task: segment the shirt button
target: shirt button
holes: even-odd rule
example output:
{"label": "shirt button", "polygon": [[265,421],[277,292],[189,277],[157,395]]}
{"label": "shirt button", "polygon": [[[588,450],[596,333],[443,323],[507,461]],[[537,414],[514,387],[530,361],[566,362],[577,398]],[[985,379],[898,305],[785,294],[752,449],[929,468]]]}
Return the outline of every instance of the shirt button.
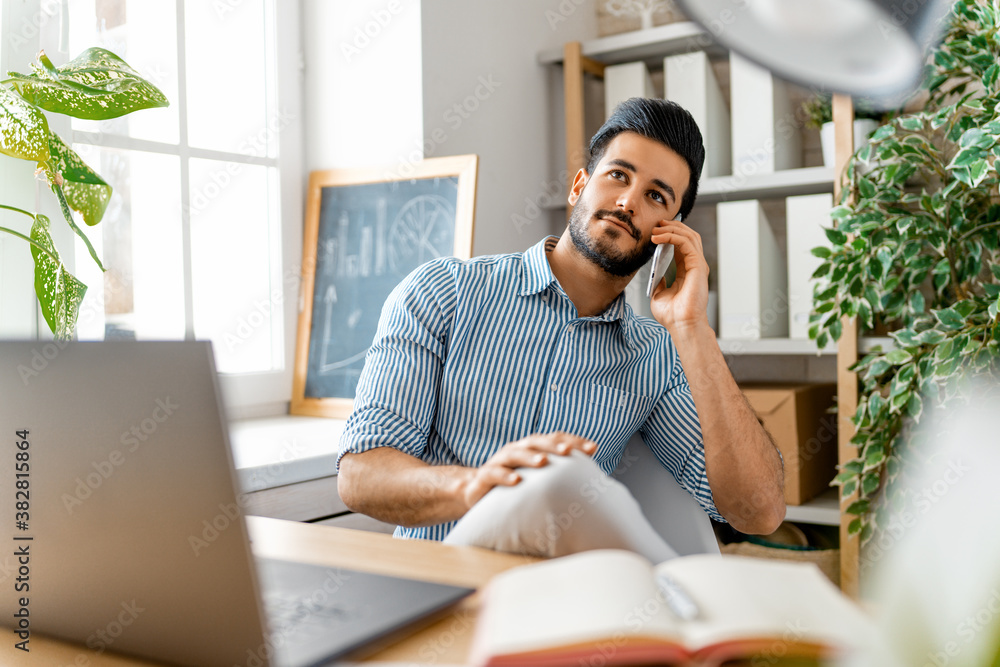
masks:
{"label": "shirt button", "polygon": [[619,400],[619,406],[625,408],[628,402],[628,401],[626,397],[621,397]]}
{"label": "shirt button", "polygon": [[558,386],[556,383],[552,383],[550,386],[550,390],[553,392],[557,392],[558,390]]}
{"label": "shirt button", "polygon": [[541,298],[543,301],[547,301],[548,299],[548,294],[544,292],[541,294]]}

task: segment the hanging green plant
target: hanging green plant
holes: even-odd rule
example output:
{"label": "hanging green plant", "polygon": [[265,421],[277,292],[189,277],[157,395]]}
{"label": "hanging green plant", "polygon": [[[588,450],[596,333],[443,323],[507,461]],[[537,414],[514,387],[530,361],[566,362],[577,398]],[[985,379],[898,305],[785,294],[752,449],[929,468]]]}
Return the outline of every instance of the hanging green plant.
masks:
{"label": "hanging green plant", "polygon": [[848,165],[842,200],[832,213],[836,228],[825,230],[830,245],[812,249],[823,261],[817,270],[810,335],[820,347],[842,336],[842,317],[857,317],[861,331],[892,337],[891,348],[870,353],[853,366],[863,387],[853,422],[858,456],[842,466],[835,482],[841,486],[843,498],[859,494],[847,511],[855,516],[848,528],[865,542],[886,519],[888,510],[907,500],[896,480],[903,469],[904,453],[911,452],[912,424],[919,423],[931,406],[947,406],[961,400],[962,379],[972,376],[996,376],[1000,359],[1000,328],[997,317],[1000,300],[1000,201],[998,197],[1000,144],[1000,11],[996,4],[959,0],[954,5],[949,29],[928,66],[924,86],[930,95],[923,110],[901,115],[879,128]]}
{"label": "hanging green plant", "polygon": [[[62,67],[56,68],[42,51],[28,76],[10,71],[0,87],[0,152],[10,157],[35,162],[57,199],[67,224],[82,239],[99,268],[104,272],[104,267],[90,241],[73,219],[74,210],[87,226],[101,222],[113,189],[57,135],[51,132],[43,110],[91,120],[113,119],[141,109],[169,106],[169,102],[160,90],[143,79],[123,59],[104,49],[92,47]],[[88,288],[66,270],[49,232],[49,219],[42,215],[0,204],[0,208],[33,218],[29,236],[0,225],[0,231],[22,238],[30,244],[34,263],[35,289],[44,318],[57,339],[70,339],[75,330],[80,305]]]}

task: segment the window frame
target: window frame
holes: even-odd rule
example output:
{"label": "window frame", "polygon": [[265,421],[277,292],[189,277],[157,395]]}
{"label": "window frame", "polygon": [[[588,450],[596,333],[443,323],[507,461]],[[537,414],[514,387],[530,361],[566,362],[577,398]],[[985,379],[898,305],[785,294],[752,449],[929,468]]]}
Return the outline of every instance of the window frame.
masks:
{"label": "window frame", "polygon": [[[272,28],[271,53],[267,54],[269,78],[276,90],[268,96],[267,123],[276,118],[283,119],[272,137],[277,144],[276,157],[233,153],[188,146],[187,119],[185,25],[184,18],[185,0],[176,0],[177,21],[178,99],[170,102],[180,107],[178,143],[172,144],[75,129],[68,133],[72,143],[93,145],[97,147],[178,156],[180,163],[180,178],[185,316],[185,340],[195,339],[191,233],[191,204],[190,159],[206,159],[269,167],[276,169],[280,242],[277,265],[271,266],[272,317],[280,312],[281,322],[272,324],[272,336],[280,336],[280,348],[273,357],[280,368],[268,371],[219,374],[220,388],[230,419],[287,414],[291,394],[293,363],[298,309],[302,239],[303,193],[302,88],[303,71],[302,41],[299,3],[281,3],[277,0],[263,0]],[[280,299],[274,292],[280,288]]]}

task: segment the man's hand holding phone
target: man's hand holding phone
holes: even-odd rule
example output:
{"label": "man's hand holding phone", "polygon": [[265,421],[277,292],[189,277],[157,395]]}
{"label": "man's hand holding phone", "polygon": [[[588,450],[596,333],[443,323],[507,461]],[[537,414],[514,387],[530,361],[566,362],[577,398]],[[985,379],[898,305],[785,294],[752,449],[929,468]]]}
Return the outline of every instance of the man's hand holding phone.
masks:
{"label": "man's hand holding phone", "polygon": [[[700,235],[683,223],[679,214],[675,220],[661,222],[653,231],[651,240],[658,245],[657,250],[660,257],[658,265],[655,254],[647,292],[651,297],[650,307],[654,318],[674,334],[677,327],[689,328],[695,326],[708,328],[707,312],[709,267],[706,260]],[[670,268],[674,269],[676,277],[670,281]],[[668,277],[666,281],[656,276],[657,272]]]}

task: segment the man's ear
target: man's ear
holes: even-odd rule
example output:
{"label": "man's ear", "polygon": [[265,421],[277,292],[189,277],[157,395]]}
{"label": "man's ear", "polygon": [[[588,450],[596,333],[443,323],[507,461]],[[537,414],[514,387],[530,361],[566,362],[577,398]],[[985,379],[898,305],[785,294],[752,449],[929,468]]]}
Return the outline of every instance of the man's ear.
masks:
{"label": "man's ear", "polygon": [[579,199],[584,187],[589,179],[589,176],[585,169],[580,169],[576,175],[570,192],[568,197],[568,201],[571,206],[575,206],[575,205]]}

